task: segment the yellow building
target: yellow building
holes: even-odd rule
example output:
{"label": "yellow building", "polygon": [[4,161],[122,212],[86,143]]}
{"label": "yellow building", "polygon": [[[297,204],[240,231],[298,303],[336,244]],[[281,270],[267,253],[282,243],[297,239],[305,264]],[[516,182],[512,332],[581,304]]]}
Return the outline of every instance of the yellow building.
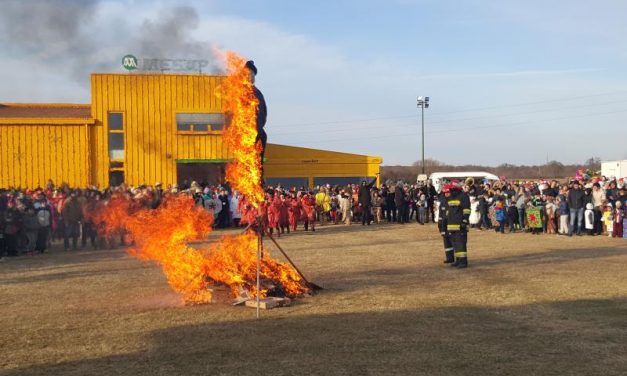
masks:
{"label": "yellow building", "polygon": [[[91,105],[55,104],[0,104],[0,187],[43,187],[50,178],[56,183],[66,182],[72,186],[94,185],[102,187],[123,182],[133,185],[161,183],[172,184],[194,180],[219,183],[224,181],[224,166],[232,156],[222,139],[221,133],[225,122],[221,100],[216,95],[216,88],[223,77],[198,74],[92,74],[91,79]],[[268,184],[295,185],[342,184],[376,176],[383,159],[376,157],[268,144],[265,171]]]}

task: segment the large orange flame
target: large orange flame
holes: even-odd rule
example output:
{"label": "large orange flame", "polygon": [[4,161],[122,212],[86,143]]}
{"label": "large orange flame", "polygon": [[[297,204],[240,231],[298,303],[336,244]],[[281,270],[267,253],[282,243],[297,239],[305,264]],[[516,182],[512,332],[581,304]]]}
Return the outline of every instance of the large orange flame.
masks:
{"label": "large orange flame", "polygon": [[[142,260],[154,261],[161,265],[171,287],[181,294],[186,304],[197,304],[211,302],[209,283],[216,282],[229,286],[235,297],[243,287],[253,296],[265,297],[268,291],[263,285],[260,292],[256,290],[257,235],[251,232],[235,236],[223,236],[220,241],[206,249],[196,249],[189,246],[188,241],[205,238],[211,229],[213,217],[203,209],[195,206],[191,198],[184,196],[167,198],[158,209],[141,208],[138,204],[126,197],[121,196],[114,198],[94,216],[94,221],[103,227],[104,234],[110,236],[125,233],[133,244],[128,253]],[[244,59],[232,52],[226,53],[228,75],[224,80],[220,89],[225,111],[230,115],[230,123],[222,135],[235,159],[227,166],[226,175],[232,187],[244,195],[243,201],[252,207],[251,214],[259,208],[264,199],[261,183],[261,146],[255,142],[257,137],[256,114],[258,104]],[[288,296],[300,295],[309,291],[297,272],[291,266],[272,259],[266,249],[262,253],[260,277],[280,286]]]}
{"label": "large orange flame", "polygon": [[194,206],[194,202],[191,198],[182,196],[167,199],[158,209],[141,208],[133,212],[129,210],[134,202],[124,198],[114,198],[95,217],[96,223],[104,223],[104,233],[110,235],[116,234],[121,230],[125,232],[128,240],[132,242],[132,247],[127,251],[132,255],[144,261],[155,261],[161,266],[171,287],[183,296],[185,303],[202,303],[211,301],[211,295],[206,285],[204,268],[205,260],[202,254],[187,245],[187,241],[205,238],[210,231],[213,220],[212,216],[207,211]]}
{"label": "large orange flame", "polygon": [[[209,288],[211,283],[220,283],[230,287],[235,297],[242,287],[248,290],[252,296],[256,296],[256,261],[257,239],[255,233],[247,233],[237,236],[223,236],[220,241],[207,248],[193,248],[188,245],[188,241],[205,239],[211,229],[213,216],[203,209],[195,206],[192,198],[185,196],[169,197],[158,209],[140,208],[132,209],[134,202],[122,197],[114,199],[94,216],[94,221],[101,224],[105,220],[103,234],[112,235],[124,231],[127,237],[133,244],[128,250],[129,254],[145,261],[155,261],[161,266],[171,287],[181,295],[186,304],[198,304],[211,302],[212,297]],[[279,284],[288,295],[300,295],[309,291],[295,270],[290,266],[272,259],[265,249],[261,263],[261,278]],[[267,292],[263,287],[259,297],[265,297]]]}
{"label": "large orange flame", "polygon": [[[219,281],[231,287],[233,294],[237,295],[239,286],[244,287],[256,297],[256,261],[257,235],[251,232],[238,236],[223,236],[220,241],[212,246],[209,251],[206,265],[207,276],[215,281]],[[280,283],[287,295],[301,295],[309,291],[296,271],[290,266],[272,259],[268,251],[264,250],[261,260],[260,278]],[[267,292],[262,285],[260,297],[265,297]]]}
{"label": "large orange flame", "polygon": [[256,124],[258,101],[254,94],[253,84],[250,79],[249,71],[245,67],[245,59],[232,52],[226,52],[227,75],[220,86],[219,94],[223,99],[223,110],[229,115],[230,123],[223,133],[223,139],[229,147],[234,156],[234,160],[226,168],[226,178],[233,188],[241,192],[252,206],[257,208],[264,199],[261,183],[261,143],[256,143],[257,133]]}

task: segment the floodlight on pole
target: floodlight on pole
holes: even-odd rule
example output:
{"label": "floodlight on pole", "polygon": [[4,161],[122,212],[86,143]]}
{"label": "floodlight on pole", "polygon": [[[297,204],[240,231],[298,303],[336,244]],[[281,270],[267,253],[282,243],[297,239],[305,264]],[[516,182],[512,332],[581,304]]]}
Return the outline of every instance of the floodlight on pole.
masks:
{"label": "floodlight on pole", "polygon": [[425,108],[429,108],[429,97],[427,96],[419,96],[417,99],[417,107],[421,107],[422,123],[422,174],[426,173],[425,172],[425,156],[424,149],[425,151],[424,144],[424,110]]}

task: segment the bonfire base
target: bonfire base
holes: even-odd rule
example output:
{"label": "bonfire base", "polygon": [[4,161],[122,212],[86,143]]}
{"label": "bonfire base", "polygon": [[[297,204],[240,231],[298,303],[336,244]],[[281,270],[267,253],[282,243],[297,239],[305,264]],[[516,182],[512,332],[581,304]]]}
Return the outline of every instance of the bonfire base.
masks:
{"label": "bonfire base", "polygon": [[212,286],[208,289],[211,294],[211,303],[229,303],[232,299],[231,295],[231,291],[228,287],[224,286],[216,285],[217,286]]}
{"label": "bonfire base", "polygon": [[[259,300],[259,309],[270,309],[279,307],[290,306],[292,302],[291,299],[288,298],[270,297]],[[246,306],[252,308],[257,308],[257,302],[255,298],[251,300],[246,301]]]}
{"label": "bonfire base", "polygon": [[252,298],[246,297],[238,297],[234,299],[233,299],[231,303],[234,306],[241,305],[250,300]]}

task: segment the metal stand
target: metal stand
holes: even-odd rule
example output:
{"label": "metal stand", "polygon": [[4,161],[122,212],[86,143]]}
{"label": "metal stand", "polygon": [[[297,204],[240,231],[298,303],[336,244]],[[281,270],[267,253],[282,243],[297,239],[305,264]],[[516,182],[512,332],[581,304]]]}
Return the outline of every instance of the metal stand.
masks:
{"label": "metal stand", "polygon": [[277,248],[283,255],[296,271],[300,276],[308,287],[312,289],[314,291],[322,290],[324,289],[320,286],[307,280],[307,279],[300,270],[294,263],[287,254],[284,250],[273,237],[271,234],[268,234],[269,239],[274,243]]}
{"label": "metal stand", "polygon": [[260,317],[260,273],[261,261],[263,246],[263,238],[262,233],[263,229],[263,225],[260,216],[258,219],[257,239],[258,237],[257,248],[257,256],[256,279],[256,318],[259,319]]}
{"label": "metal stand", "polygon": [[[256,318],[259,319],[260,317],[260,276],[261,260],[263,256],[263,223],[260,215],[257,220],[257,259],[256,282],[257,289],[256,298]],[[272,235],[268,233],[269,238],[292,266],[300,276],[308,287],[315,291],[323,290],[324,289],[320,286],[307,280],[307,279],[300,270],[294,263],[283,249],[273,237]]]}

